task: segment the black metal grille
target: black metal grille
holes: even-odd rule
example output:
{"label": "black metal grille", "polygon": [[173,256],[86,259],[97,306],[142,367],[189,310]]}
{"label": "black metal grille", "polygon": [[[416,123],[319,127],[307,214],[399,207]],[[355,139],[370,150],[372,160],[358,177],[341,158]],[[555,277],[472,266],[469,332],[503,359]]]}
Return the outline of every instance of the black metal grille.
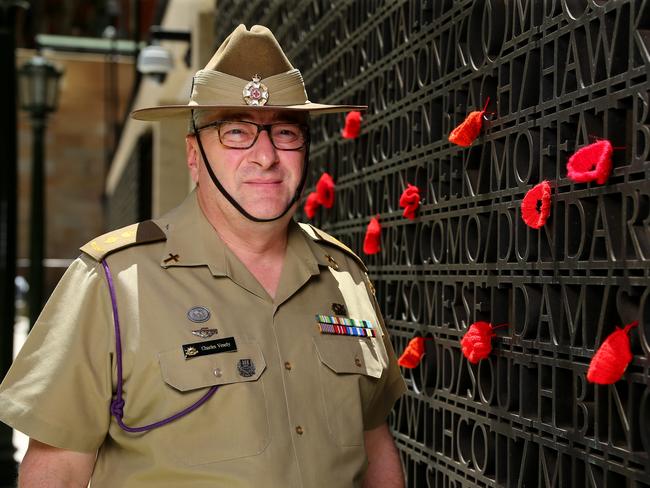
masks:
{"label": "black metal grille", "polygon": [[[383,227],[381,254],[365,257],[398,354],[416,333],[431,338],[422,366],[406,373],[409,391],[399,402],[390,421],[407,471],[409,487],[650,487],[650,181],[650,80],[650,1],[545,0],[479,1],[221,1],[215,25],[221,40],[238,23],[267,25],[274,31],[294,64],[302,70],[311,101],[369,104],[360,139],[350,141],[340,138],[343,116],[313,119],[311,185],[324,170],[332,174],[337,184],[335,208],[319,212],[314,222],[360,252],[368,218],[378,213]],[[586,370],[595,350],[615,327],[638,319],[641,325],[630,334],[634,358],[622,380],[612,386],[594,386],[586,381]],[[567,178],[566,161],[574,151],[598,138],[610,139],[615,147],[612,174],[606,185],[574,184]],[[491,356],[473,367],[461,355],[459,341],[471,323],[480,320],[511,325],[498,333]],[[529,229],[522,221],[519,206],[526,191],[545,178],[552,186],[552,214],[542,230]],[[467,150],[448,143],[447,135],[470,111],[480,109],[488,99],[492,114],[480,138]],[[424,202],[414,223],[403,219],[397,200],[407,183],[419,185]]]}

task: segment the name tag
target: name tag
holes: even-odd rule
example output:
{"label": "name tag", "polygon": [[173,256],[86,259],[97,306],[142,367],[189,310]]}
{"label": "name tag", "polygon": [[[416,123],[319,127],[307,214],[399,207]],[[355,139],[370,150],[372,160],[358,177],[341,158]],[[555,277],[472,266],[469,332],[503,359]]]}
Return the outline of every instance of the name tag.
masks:
{"label": "name tag", "polygon": [[234,337],[225,338],[197,343],[185,344],[181,346],[185,357],[185,359],[224,352],[228,352],[237,351],[236,343]]}

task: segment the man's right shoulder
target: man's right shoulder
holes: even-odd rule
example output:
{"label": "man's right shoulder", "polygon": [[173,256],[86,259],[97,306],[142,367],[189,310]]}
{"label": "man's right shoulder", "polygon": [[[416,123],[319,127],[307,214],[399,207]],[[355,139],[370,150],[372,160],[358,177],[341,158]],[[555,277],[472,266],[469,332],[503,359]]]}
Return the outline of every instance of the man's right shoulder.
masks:
{"label": "man's right shoulder", "polygon": [[81,251],[97,261],[101,261],[109,254],[134,246],[166,240],[166,235],[160,227],[151,220],[134,224],[112,231],[93,239],[80,248]]}

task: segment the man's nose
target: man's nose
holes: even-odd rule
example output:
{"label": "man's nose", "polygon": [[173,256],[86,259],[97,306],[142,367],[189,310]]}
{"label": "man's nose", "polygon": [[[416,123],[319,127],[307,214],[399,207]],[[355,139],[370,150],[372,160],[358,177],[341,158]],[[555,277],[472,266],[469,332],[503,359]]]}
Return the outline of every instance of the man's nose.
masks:
{"label": "man's nose", "polygon": [[278,154],[276,149],[273,145],[270,137],[270,133],[265,129],[262,129],[259,134],[258,138],[253,147],[252,161],[264,167],[270,167],[278,162]]}

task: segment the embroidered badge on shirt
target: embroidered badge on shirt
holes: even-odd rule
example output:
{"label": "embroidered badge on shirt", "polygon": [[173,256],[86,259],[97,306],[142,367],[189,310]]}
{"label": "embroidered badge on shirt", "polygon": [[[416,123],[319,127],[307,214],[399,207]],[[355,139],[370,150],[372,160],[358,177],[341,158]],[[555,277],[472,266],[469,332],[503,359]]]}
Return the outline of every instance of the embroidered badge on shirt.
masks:
{"label": "embroidered badge on shirt", "polygon": [[237,370],[240,375],[247,378],[253,376],[256,371],[255,365],[252,359],[240,359],[237,364]]}
{"label": "embroidered badge on shirt", "polygon": [[191,332],[192,334],[201,338],[207,338],[211,337],[216,334],[217,334],[218,330],[216,328],[212,328],[202,327],[201,329],[193,330]]}
{"label": "embroidered badge on shirt", "polygon": [[360,320],[334,316],[322,315],[318,314],[316,318],[321,333],[352,336],[369,337],[376,337],[376,333],[371,322],[367,320]]}
{"label": "embroidered badge on shirt", "polygon": [[186,344],[182,345],[183,352],[186,359],[201,356],[219,353],[236,351],[237,349],[234,337],[226,338],[197,343]]}
{"label": "embroidered badge on shirt", "polygon": [[187,316],[190,321],[197,323],[201,323],[205,322],[210,318],[211,314],[207,308],[203,306],[194,306],[187,312]]}

